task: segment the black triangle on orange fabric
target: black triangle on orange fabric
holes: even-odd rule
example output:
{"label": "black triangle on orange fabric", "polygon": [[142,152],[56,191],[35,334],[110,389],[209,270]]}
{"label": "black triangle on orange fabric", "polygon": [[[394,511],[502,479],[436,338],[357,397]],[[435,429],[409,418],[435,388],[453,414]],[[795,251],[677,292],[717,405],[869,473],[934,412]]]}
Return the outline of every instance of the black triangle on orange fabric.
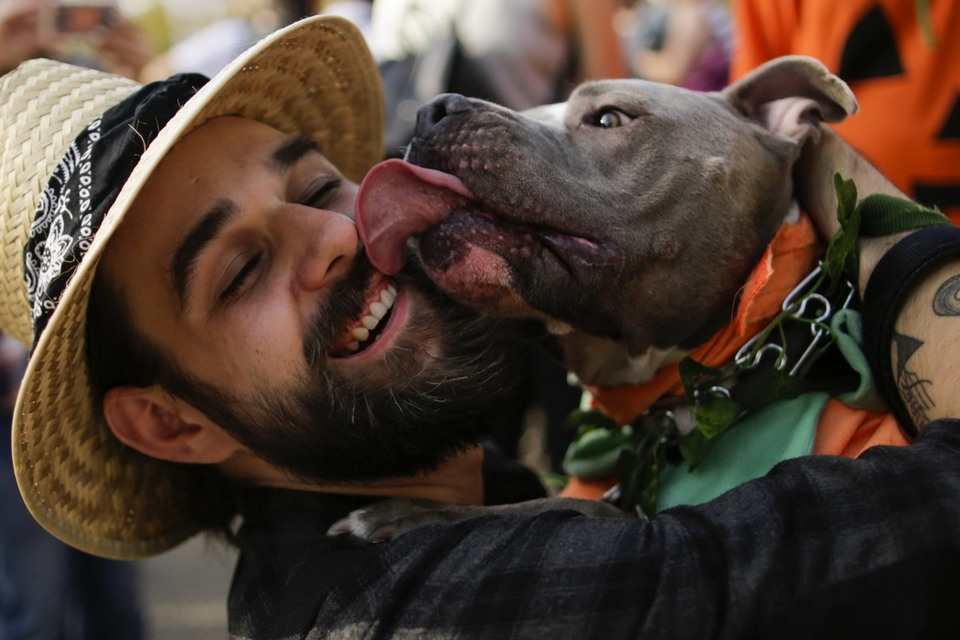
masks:
{"label": "black triangle on orange fabric", "polygon": [[942,127],[937,135],[937,139],[946,140],[960,140],[960,94],[955,99],[954,103]]}
{"label": "black triangle on orange fabric", "polygon": [[881,6],[877,5],[864,15],[851,31],[842,53],[838,75],[847,82],[900,75],[904,72],[894,32]]}

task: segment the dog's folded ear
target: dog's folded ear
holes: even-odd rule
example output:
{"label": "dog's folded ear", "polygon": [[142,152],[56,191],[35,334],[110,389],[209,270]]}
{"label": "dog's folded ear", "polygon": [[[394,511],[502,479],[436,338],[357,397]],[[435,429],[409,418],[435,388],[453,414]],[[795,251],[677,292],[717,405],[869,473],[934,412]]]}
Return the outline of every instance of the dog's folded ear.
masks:
{"label": "dog's folded ear", "polygon": [[722,91],[722,95],[734,109],[748,119],[771,131],[801,144],[817,131],[820,122],[838,122],[857,112],[858,106],[853,93],[844,81],[832,73],[817,59],[804,56],[786,56],[768,61]]}

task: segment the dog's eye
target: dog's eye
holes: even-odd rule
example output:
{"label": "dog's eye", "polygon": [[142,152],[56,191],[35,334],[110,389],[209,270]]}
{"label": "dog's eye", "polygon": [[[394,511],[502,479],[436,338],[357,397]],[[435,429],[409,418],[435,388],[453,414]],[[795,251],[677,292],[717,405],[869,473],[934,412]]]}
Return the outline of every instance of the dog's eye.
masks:
{"label": "dog's eye", "polygon": [[597,113],[594,125],[603,128],[614,128],[622,126],[626,124],[631,120],[630,116],[619,110],[611,108],[608,108]]}

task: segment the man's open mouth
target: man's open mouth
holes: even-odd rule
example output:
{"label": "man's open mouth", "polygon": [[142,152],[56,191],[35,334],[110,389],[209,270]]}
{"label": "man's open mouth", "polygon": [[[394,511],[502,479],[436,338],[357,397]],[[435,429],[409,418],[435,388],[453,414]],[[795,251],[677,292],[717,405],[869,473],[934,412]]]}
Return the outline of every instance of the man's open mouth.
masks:
{"label": "man's open mouth", "polygon": [[373,345],[383,332],[388,323],[398,296],[398,291],[392,281],[386,278],[379,278],[369,292],[364,308],[359,317],[348,325],[342,335],[335,343],[331,353],[332,357],[341,358],[359,354]]}

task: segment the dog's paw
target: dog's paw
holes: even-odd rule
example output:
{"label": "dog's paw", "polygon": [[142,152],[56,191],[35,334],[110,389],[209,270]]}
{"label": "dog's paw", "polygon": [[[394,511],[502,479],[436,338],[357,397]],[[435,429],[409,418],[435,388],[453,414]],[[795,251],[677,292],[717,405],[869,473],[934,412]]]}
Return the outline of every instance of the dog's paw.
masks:
{"label": "dog's paw", "polygon": [[399,532],[389,523],[383,524],[379,522],[376,514],[367,509],[361,509],[352,512],[347,516],[335,522],[327,531],[327,535],[333,537],[348,536],[352,539],[368,543],[380,543],[392,539]]}
{"label": "dog's paw", "polygon": [[327,536],[337,536],[348,535],[354,539],[369,543],[382,543],[410,530],[432,523],[453,522],[485,514],[487,508],[454,505],[424,500],[401,499],[397,498],[382,501],[352,512],[344,518],[334,523],[328,530]]}
{"label": "dog's paw", "polygon": [[355,511],[332,525],[327,532],[328,537],[346,535],[356,540],[369,543],[382,543],[413,529],[430,524],[457,522],[487,515],[533,515],[552,510],[572,510],[589,517],[604,517],[625,518],[634,517],[609,504],[601,501],[564,498],[546,498],[505,505],[487,506],[456,505],[425,500],[397,499],[385,500]]}

